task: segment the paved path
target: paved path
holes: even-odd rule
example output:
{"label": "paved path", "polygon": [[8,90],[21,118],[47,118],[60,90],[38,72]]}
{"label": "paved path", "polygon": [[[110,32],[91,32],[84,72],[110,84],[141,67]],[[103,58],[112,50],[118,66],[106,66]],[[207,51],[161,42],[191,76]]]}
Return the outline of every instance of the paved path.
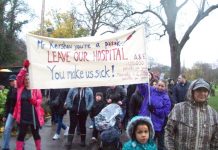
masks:
{"label": "paved path", "polygon": [[[59,150],[66,149],[64,146],[65,140],[66,142],[66,138],[63,134],[63,130],[62,129],[61,138],[58,140],[52,140],[52,138],[54,134],[56,129],[55,126],[52,126],[48,125],[50,121],[50,119],[42,128],[40,131],[41,138],[42,144],[42,150]],[[73,145],[71,149],[72,150],[92,150],[91,145],[89,145],[91,137],[92,129],[89,129],[89,119],[87,122],[87,135],[86,140],[87,146],[85,147],[84,148],[79,146],[80,140],[80,136],[76,135],[73,141]],[[32,137],[25,141],[25,150],[35,150],[35,146],[33,138]],[[12,137],[10,144],[10,146],[11,150],[15,150],[16,137]],[[68,114],[64,116],[64,122],[68,125],[69,125],[69,121]],[[126,141],[127,138],[125,132],[124,132],[121,137],[121,141],[123,142]],[[2,141],[0,138],[0,142],[2,143]]]}

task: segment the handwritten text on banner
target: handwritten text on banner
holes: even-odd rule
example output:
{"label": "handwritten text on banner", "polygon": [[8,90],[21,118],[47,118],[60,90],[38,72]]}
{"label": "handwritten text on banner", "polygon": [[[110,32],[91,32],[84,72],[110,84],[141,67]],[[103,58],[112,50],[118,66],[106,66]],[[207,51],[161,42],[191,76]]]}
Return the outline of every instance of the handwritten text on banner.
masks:
{"label": "handwritten text on banner", "polygon": [[145,43],[144,30],[142,26],[141,26],[134,29],[113,34],[108,35],[68,39],[60,38],[50,38],[28,34],[27,37],[27,52],[28,58],[31,64],[29,70],[31,84],[31,88],[47,89],[50,88],[61,88],[84,87],[104,86],[134,84],[147,82],[148,78],[147,63],[145,49]]}

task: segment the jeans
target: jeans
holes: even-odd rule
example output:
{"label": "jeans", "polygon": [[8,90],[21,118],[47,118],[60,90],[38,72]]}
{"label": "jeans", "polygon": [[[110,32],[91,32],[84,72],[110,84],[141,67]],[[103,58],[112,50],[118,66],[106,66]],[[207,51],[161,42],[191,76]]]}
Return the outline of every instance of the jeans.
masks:
{"label": "jeans", "polygon": [[61,128],[65,129],[64,130],[68,127],[63,123],[63,115],[57,115],[57,124],[58,122],[57,127],[56,133],[59,134],[60,134]]}
{"label": "jeans", "polygon": [[12,115],[12,114],[9,113],[5,124],[5,127],[3,135],[3,141],[2,139],[3,142],[2,149],[9,149],[10,138],[11,136],[11,131],[13,127],[14,119]]}

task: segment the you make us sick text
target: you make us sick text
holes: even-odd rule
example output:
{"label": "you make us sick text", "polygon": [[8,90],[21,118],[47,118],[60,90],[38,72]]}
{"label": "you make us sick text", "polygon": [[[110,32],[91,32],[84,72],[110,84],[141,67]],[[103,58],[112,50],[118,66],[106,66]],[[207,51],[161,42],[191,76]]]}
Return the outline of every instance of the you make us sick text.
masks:
{"label": "you make us sick text", "polygon": [[79,69],[76,65],[71,67],[71,69],[69,70],[61,70],[60,66],[59,68],[55,65],[53,66],[47,66],[48,70],[49,70],[50,76],[52,80],[65,80],[82,79],[103,78],[107,78],[114,77],[114,65],[110,66],[109,67],[105,65],[102,67],[97,69],[89,70],[83,70]]}

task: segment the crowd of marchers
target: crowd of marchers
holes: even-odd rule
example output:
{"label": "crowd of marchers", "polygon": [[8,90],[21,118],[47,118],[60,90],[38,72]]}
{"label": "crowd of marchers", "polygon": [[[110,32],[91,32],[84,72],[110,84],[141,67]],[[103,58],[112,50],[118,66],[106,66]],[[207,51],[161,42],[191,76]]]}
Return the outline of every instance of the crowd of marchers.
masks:
{"label": "crowd of marchers", "polygon": [[[52,89],[46,90],[34,89],[30,89],[30,84],[28,70],[30,64],[28,60],[24,60],[23,67],[17,75],[11,75],[9,78],[10,87],[5,105],[5,115],[3,119],[5,123],[3,137],[2,150],[10,150],[10,143],[11,131],[15,122],[17,123],[18,131],[16,145],[16,150],[24,150],[24,140],[29,128],[34,138],[36,150],[41,150],[41,139],[39,131],[44,124],[44,111],[41,105],[44,98],[48,99],[48,104],[51,111],[52,124],[56,125],[56,130],[52,139],[58,141],[61,137],[62,128],[66,137],[65,145],[66,149],[71,149],[76,132],[81,136],[80,146],[85,147],[91,144],[97,145],[96,149],[131,150],[193,150],[218,150],[218,112],[208,105],[208,100],[211,90],[210,84],[205,80],[201,78],[189,82],[183,74],[179,75],[177,80],[160,80],[154,77],[151,71],[149,74],[149,83],[145,83],[130,85],[120,85],[105,87],[81,87],[66,89]],[[91,118],[90,127],[92,130],[92,137],[88,142],[86,138],[86,124],[88,116]],[[122,132],[126,132],[129,140],[123,143],[121,142],[120,137]],[[69,111],[69,126],[62,120]]]}

